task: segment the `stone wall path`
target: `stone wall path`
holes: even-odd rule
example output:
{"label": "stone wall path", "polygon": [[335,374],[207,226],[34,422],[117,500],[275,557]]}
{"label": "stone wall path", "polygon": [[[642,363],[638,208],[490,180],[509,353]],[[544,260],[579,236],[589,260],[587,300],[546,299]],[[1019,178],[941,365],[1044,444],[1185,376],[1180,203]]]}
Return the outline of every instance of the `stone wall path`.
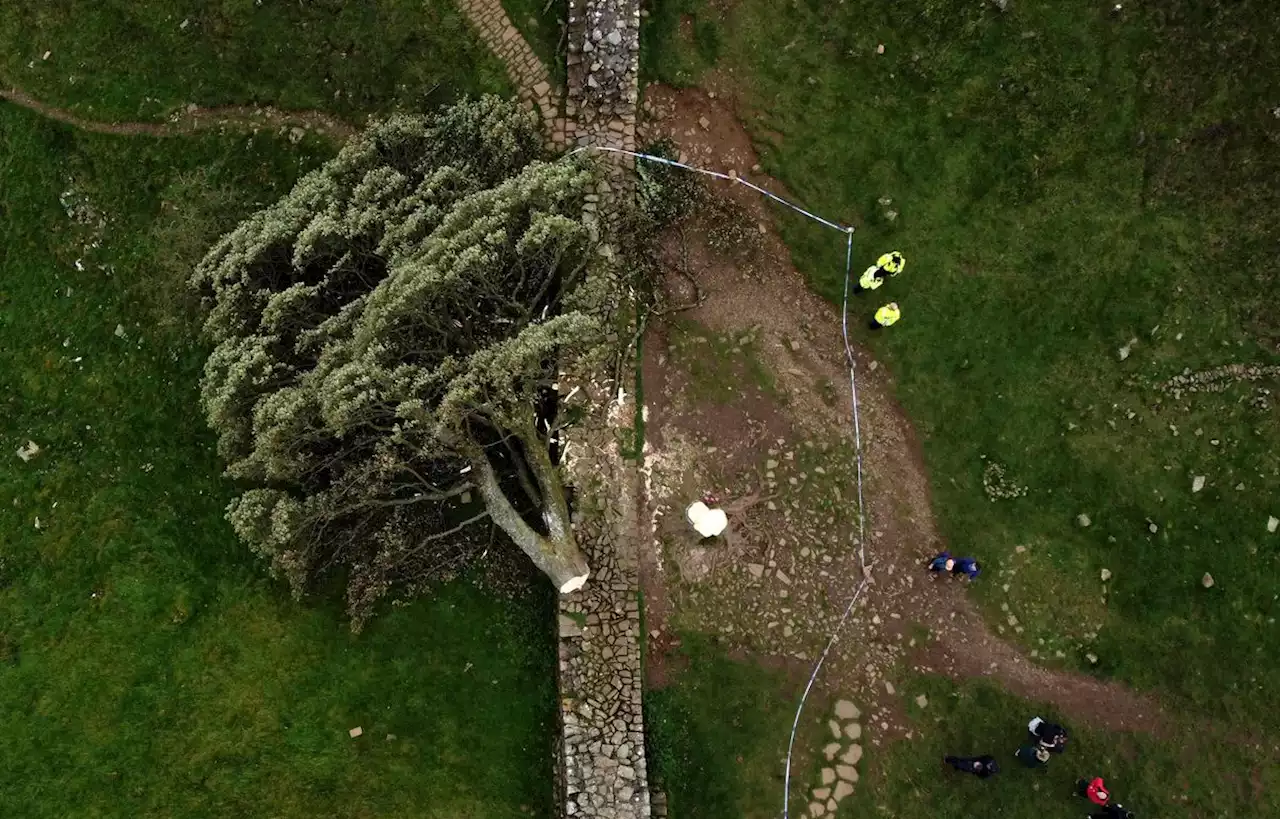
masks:
{"label": "stone wall path", "polygon": [[548,138],[552,145],[561,146],[566,145],[565,120],[559,116],[562,101],[560,89],[554,85],[546,68],[509,18],[499,0],[458,0],[458,6],[479,33],[482,40],[504,64],[521,100],[539,112],[548,131]]}
{"label": "stone wall path", "polygon": [[[638,529],[643,484],[636,464],[622,459],[618,432],[634,421],[634,368],[628,363],[613,382],[593,386],[589,393],[598,396],[597,412],[572,434],[578,454],[568,456],[569,477],[578,490],[579,515],[574,529],[587,555],[593,575],[582,591],[560,598],[559,676],[562,731],[563,816],[579,819],[645,819],[662,814],[663,799],[651,800],[643,727],[640,594]],[[639,0],[569,0],[566,119],[554,128],[564,146],[607,147],[634,151],[639,59]],[[620,207],[634,192],[634,160],[623,154],[598,152],[604,175],[586,203],[588,219],[598,227],[605,248],[613,241]]]}

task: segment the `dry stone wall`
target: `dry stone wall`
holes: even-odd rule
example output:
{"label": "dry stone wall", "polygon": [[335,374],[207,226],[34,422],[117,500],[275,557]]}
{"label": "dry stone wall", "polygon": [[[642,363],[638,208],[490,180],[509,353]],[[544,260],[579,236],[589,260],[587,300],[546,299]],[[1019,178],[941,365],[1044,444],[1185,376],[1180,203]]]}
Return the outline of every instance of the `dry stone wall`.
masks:
{"label": "dry stone wall", "polygon": [[[601,146],[634,151],[636,147],[636,117],[638,94],[640,10],[638,0],[569,0],[567,74],[566,137],[571,146]],[[634,191],[634,159],[621,155],[607,154],[602,157],[609,171],[593,203],[608,203],[616,196],[628,196]]]}
{"label": "dry stone wall", "polygon": [[608,391],[596,389],[602,400],[590,422],[575,430],[566,459],[570,479],[578,491],[574,529],[594,574],[582,591],[561,597],[559,617],[559,673],[563,746],[564,815],[578,819],[647,819],[651,816],[642,710],[641,628],[639,604],[637,517],[638,472],[621,458],[614,429],[635,410],[631,400],[608,400]]}

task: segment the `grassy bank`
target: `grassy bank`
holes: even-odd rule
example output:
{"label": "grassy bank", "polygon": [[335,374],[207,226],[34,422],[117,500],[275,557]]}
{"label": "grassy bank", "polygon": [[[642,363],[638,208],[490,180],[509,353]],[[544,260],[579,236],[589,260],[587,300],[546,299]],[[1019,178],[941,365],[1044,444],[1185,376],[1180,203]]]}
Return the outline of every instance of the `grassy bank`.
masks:
{"label": "grassy bank", "polygon": [[[1280,363],[1280,283],[1273,263],[1278,232],[1280,55],[1270,47],[1280,24],[1266,3],[1175,3],[1113,12],[1109,4],[1021,2],[1003,14],[988,4],[938,0],[924,4],[790,3],[786,15],[762,0],[747,0],[720,18],[720,76],[738,88],[742,115],[758,139],[763,164],[817,213],[857,225],[856,264],[896,247],[908,255],[906,273],[854,309],[866,314],[890,298],[902,305],[903,321],[870,345],[893,366],[901,400],[923,436],[941,525],[953,550],[976,555],[989,566],[976,592],[1001,628],[1050,664],[1075,666],[1176,695],[1175,701],[1215,715],[1279,725],[1268,694],[1280,685],[1279,533],[1267,533],[1267,518],[1280,515],[1280,438],[1275,377],[1220,366],[1269,367]],[[799,265],[820,292],[838,300],[844,259],[838,236],[783,215],[784,234]],[[1023,497],[992,499],[1002,469],[1006,489],[1026,487]],[[1201,383],[1190,388],[1169,381],[1187,370]]]}
{"label": "grassy bank", "polygon": [[[900,819],[961,819],[976,816],[1045,817],[1049,819],[1080,819],[1091,807],[1072,793],[1078,777],[1103,776],[1117,800],[1140,816],[1185,817],[1274,816],[1280,812],[1271,748],[1257,749],[1238,738],[1190,722],[1171,725],[1169,735],[1161,738],[1090,730],[1042,705],[1021,700],[985,683],[955,684],[937,677],[918,677],[900,683],[910,737],[884,741],[873,728],[863,741],[865,751],[855,792],[839,806],[837,817],[891,816]],[[653,770],[661,774],[673,819],[777,818],[781,813],[783,759],[798,688],[767,670],[723,657],[713,646],[696,642],[687,666],[667,687],[646,695]],[[823,703],[817,697],[807,706],[792,779],[791,816],[805,816],[822,763],[818,750],[825,741]],[[1071,736],[1068,750],[1042,769],[1024,769],[1013,754],[1027,739],[1026,724],[1033,715],[1065,723]],[[944,755],[977,756],[994,755],[1003,771],[987,781],[943,767]],[[915,699],[922,693],[926,698],[924,708]]]}
{"label": "grassy bank", "polygon": [[382,0],[376,3],[348,3],[337,0],[260,0],[256,2],[193,4],[165,0],[15,0],[0,7],[0,85],[16,85],[47,103],[69,107],[88,118],[156,121],[187,105],[269,104],[288,109],[319,109],[357,120],[367,114],[401,108],[417,111],[464,93],[501,92],[509,88],[504,70],[476,37],[452,0]]}
{"label": "grassy bank", "polygon": [[[498,599],[461,582],[441,589],[433,598],[390,610],[358,637],[349,634],[338,601],[296,603],[267,578],[221,517],[230,494],[195,399],[202,359],[181,280],[210,238],[285,190],[300,173],[322,161],[325,147],[305,141],[296,149],[266,136],[153,141],[84,136],[0,103],[0,417],[0,706],[9,739],[0,750],[0,815],[32,817],[99,816],[177,817],[306,816],[518,817],[551,815],[550,743],[554,712],[554,657],[549,599]],[[30,439],[42,449],[29,463],[13,454]]]}
{"label": "grassy bank", "polygon": [[[1019,700],[985,684],[973,683],[958,687],[935,677],[912,681],[910,693],[925,693],[929,702],[925,709],[909,703],[914,738],[869,751],[867,774],[842,814],[850,816],[889,815],[903,819],[947,819],[976,816],[1036,816],[1051,819],[1078,819],[1092,808],[1084,799],[1072,795],[1074,783],[1080,777],[1102,776],[1116,800],[1140,817],[1271,816],[1280,811],[1269,757],[1235,745],[1221,735],[1200,733],[1193,725],[1179,725],[1163,739],[1088,730],[1038,705]],[[1071,735],[1067,752],[1052,758],[1047,768],[1030,770],[1023,767],[1012,754],[1026,739],[1026,723],[1033,714],[1064,722]],[[993,755],[1003,771],[988,781],[942,768],[941,757],[948,755]],[[1215,759],[1214,766],[1202,763],[1207,754]]]}

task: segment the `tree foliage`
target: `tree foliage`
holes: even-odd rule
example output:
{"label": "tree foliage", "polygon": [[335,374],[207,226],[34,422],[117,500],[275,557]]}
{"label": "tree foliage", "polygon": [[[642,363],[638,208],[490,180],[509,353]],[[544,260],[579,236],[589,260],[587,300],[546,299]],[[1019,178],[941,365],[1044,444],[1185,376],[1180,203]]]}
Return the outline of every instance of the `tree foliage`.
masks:
{"label": "tree foliage", "polygon": [[239,535],[301,596],[320,577],[335,571],[347,575],[348,609],[357,627],[391,586],[462,562],[489,528],[470,525],[489,519],[507,533],[560,588],[587,570],[571,534],[563,490],[548,451],[549,424],[539,423],[534,410],[567,360],[599,350],[608,302],[592,234],[581,218],[592,169],[574,161],[544,162],[534,116],[496,98],[483,98],[425,117],[396,116],[372,126],[275,204],[252,216],[211,248],[191,279],[209,309],[203,332],[213,346],[202,381],[202,404],[230,476],[248,488],[229,506],[228,517]]}

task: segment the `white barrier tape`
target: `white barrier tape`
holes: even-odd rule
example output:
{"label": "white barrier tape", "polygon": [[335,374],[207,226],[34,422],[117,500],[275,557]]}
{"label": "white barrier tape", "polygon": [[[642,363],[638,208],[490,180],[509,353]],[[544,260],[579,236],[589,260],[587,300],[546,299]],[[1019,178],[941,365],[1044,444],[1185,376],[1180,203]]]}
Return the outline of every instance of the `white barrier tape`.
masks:
{"label": "white barrier tape", "polygon": [[737,175],[731,175],[692,166],[666,158],[623,149],[605,146],[583,146],[570,151],[567,155],[572,155],[583,151],[592,150],[616,153],[684,169],[732,182],[739,183],[805,216],[826,226],[844,233],[852,234],[854,228],[839,225],[816,215],[793,203],[778,196],[767,190],[752,183]]}
{"label": "white barrier tape", "polygon": [[842,307],[842,336],[850,378],[852,413],[855,436],[856,481],[858,505],[859,567],[864,573],[864,579],[859,583],[813,669],[796,710],[789,739],[784,780],[784,792],[783,819],[789,819],[789,799],[791,766],[794,744],[804,706],[820,671],[855,605],[870,581],[865,575],[865,518],[863,510],[863,457],[860,433],[860,421],[855,371],[856,363],[849,340],[848,329],[848,301],[852,269],[852,241],[854,229],[831,222],[740,177],[688,165],[674,160],[619,148],[604,146],[584,146],[571,151],[568,155],[590,150],[612,152],[687,170],[743,185],[821,224],[847,235],[845,280]]}

